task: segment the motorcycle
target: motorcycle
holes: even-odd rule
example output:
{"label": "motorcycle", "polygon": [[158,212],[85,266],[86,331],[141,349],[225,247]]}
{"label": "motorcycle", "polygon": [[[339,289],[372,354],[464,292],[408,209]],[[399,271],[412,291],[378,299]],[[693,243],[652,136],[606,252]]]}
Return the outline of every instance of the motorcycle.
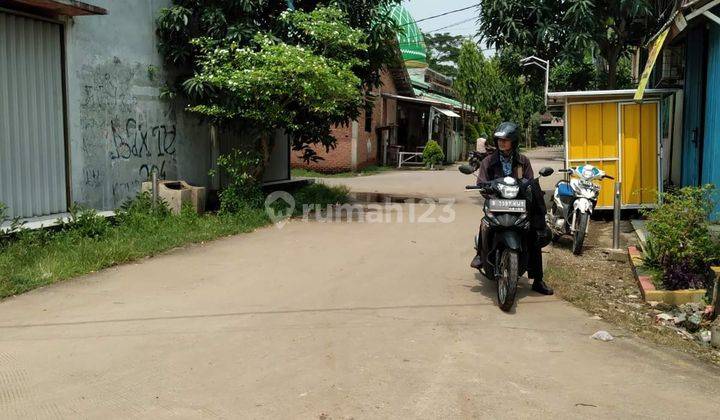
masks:
{"label": "motorcycle", "polygon": [[[467,190],[478,190],[487,197],[484,204],[484,216],[482,220],[482,237],[475,236],[475,248],[483,258],[483,266],[482,271],[488,279],[496,280],[498,304],[503,311],[509,311],[514,304],[518,280],[528,270],[528,235],[530,228],[529,209],[532,203],[532,183],[552,174],[555,170],[547,167],[540,170],[540,177],[530,180],[521,180],[511,177],[502,178],[478,185],[465,186]],[[473,174],[477,168],[469,165],[464,165],[459,168],[462,173],[469,175]]]}
{"label": "motorcycle", "polygon": [[476,168],[475,170],[477,170],[484,159],[495,151],[495,148],[491,146],[486,146],[487,152],[470,151],[468,159],[469,166]]}
{"label": "motorcycle", "polygon": [[593,181],[604,179],[615,179],[598,168],[591,165],[583,165],[558,171],[575,176],[568,181],[560,181],[555,188],[552,205],[546,218],[547,224],[553,235],[553,241],[557,242],[562,235],[571,235],[573,239],[572,251],[576,255],[581,255],[584,240],[589,228],[589,220],[597,203],[600,190],[600,186]]}

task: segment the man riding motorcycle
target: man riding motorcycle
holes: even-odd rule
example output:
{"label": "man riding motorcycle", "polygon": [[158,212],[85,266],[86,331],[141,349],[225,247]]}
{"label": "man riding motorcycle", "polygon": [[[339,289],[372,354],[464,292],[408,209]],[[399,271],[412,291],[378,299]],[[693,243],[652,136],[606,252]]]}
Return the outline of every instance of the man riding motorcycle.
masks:
{"label": "man riding motorcycle", "polygon": [[[503,122],[498,128],[493,137],[496,151],[484,159],[481,163],[478,170],[478,185],[500,178],[511,176],[520,179],[531,181],[533,199],[530,210],[531,216],[531,238],[528,238],[529,245],[528,276],[534,280],[532,287],[534,291],[546,295],[551,295],[555,292],[543,281],[542,248],[550,242],[550,234],[547,230],[545,220],[546,208],[542,190],[538,181],[534,179],[534,173],[529,159],[518,152],[519,141],[518,126],[510,122]],[[483,266],[483,246],[479,246],[478,252],[471,264],[472,268],[479,269]],[[480,238],[484,238],[483,233],[483,227],[481,224]]]}

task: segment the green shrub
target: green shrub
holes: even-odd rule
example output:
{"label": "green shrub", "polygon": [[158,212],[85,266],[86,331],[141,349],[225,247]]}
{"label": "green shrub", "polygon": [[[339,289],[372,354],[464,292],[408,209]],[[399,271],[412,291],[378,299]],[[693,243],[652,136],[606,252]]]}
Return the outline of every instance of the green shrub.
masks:
{"label": "green shrub", "polygon": [[0,223],[4,222],[7,218],[7,212],[8,208],[4,203],[0,202]]}
{"label": "green shrub", "polygon": [[84,208],[75,202],[69,209],[70,216],[68,221],[60,223],[60,228],[62,232],[77,235],[81,237],[92,238],[99,238],[107,234],[110,228],[110,223],[105,217],[98,215],[96,211],[92,209]]}
{"label": "green shrub", "polygon": [[445,157],[441,147],[435,140],[429,140],[425,146],[423,153],[423,161],[426,166],[433,167],[440,164],[444,161]]}
{"label": "green shrub", "polygon": [[564,142],[562,130],[556,129],[546,132],[545,137],[545,143],[548,145],[562,145]]}
{"label": "green shrub", "polygon": [[[217,162],[218,169],[227,177],[227,185],[219,194],[221,214],[232,214],[248,208],[258,209],[263,206],[264,198],[259,181],[256,176],[257,169],[263,164],[260,152],[235,149],[228,154],[219,156]],[[211,173],[214,177],[217,173]]]}
{"label": "green shrub", "polygon": [[349,188],[345,186],[330,186],[320,183],[316,183],[301,188],[294,194],[296,213],[301,213],[304,205],[316,205],[323,207],[330,205],[347,203],[349,200]]}
{"label": "green shrub", "polygon": [[686,187],[675,191],[662,194],[662,204],[654,209],[644,212],[647,217],[646,227],[649,233],[652,252],[646,256],[646,261],[650,267],[659,267],[662,271],[663,286],[668,290],[707,287],[712,280],[708,274],[710,264],[720,256],[718,245],[712,238],[709,232],[709,217],[714,208],[713,199],[714,187],[709,185],[702,187]]}
{"label": "green shrub", "polygon": [[477,139],[481,136],[480,135],[477,130],[477,129],[474,124],[470,123],[467,123],[465,131],[466,139],[469,143],[473,143]]}

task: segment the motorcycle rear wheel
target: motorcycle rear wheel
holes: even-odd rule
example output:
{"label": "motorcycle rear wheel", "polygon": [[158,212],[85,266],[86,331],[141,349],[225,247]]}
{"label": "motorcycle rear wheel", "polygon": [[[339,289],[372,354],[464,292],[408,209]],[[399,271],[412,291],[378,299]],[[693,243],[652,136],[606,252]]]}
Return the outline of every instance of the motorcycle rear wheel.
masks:
{"label": "motorcycle rear wheel", "polygon": [[500,275],[497,279],[497,292],[498,304],[503,311],[509,311],[514,305],[517,288],[519,273],[519,257],[517,252],[513,250],[505,249],[502,253],[500,261]]}

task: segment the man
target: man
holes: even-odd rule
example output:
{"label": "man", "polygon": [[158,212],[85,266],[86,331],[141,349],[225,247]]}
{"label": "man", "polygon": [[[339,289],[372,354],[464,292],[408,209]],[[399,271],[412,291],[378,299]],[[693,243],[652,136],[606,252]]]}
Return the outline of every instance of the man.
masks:
{"label": "man", "polygon": [[[553,290],[543,281],[542,255],[541,248],[547,244],[548,234],[545,222],[546,209],[543,194],[538,182],[534,180],[534,173],[529,159],[518,152],[519,142],[518,126],[510,122],[503,122],[498,128],[493,137],[497,150],[482,161],[478,171],[478,184],[508,176],[533,181],[532,186],[533,195],[532,206],[529,210],[531,222],[531,229],[528,241],[528,276],[534,280],[532,287],[534,291],[547,295],[553,295]],[[480,249],[470,265],[478,270],[483,264],[483,257]],[[482,225],[481,227],[480,238],[482,238]]]}
{"label": "man", "polygon": [[487,153],[487,148],[486,146],[487,140],[485,135],[481,135],[476,141],[476,151],[483,154]]}

